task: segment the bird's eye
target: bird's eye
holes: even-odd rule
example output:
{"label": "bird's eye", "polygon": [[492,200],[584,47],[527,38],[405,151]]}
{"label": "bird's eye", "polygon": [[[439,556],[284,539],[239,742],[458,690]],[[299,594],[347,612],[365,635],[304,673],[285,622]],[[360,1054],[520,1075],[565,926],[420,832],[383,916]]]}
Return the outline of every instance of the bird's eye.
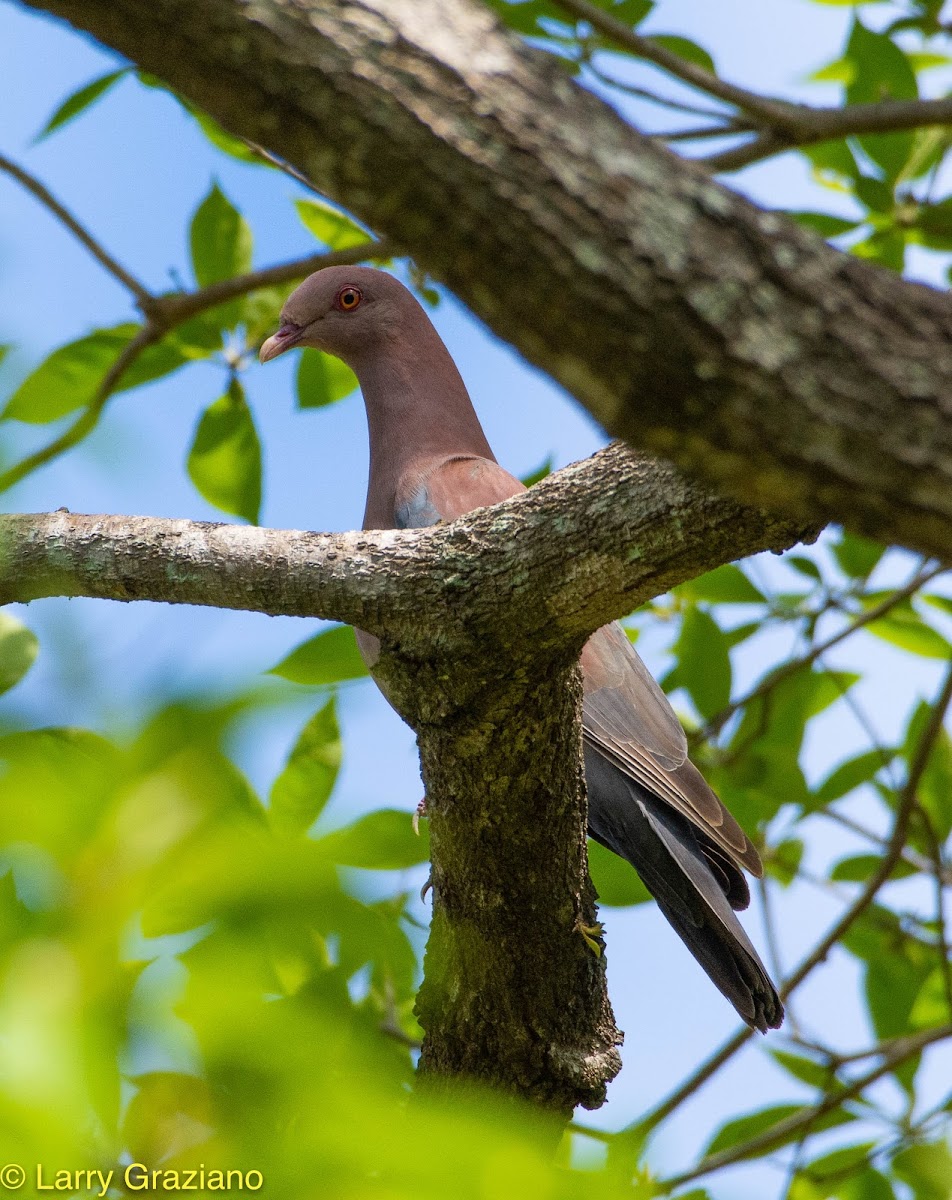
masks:
{"label": "bird's eye", "polygon": [[337,304],[338,308],[344,311],[352,311],[357,308],[362,299],[362,294],[360,290],[353,286],[346,286],[340,290],[337,296]]}

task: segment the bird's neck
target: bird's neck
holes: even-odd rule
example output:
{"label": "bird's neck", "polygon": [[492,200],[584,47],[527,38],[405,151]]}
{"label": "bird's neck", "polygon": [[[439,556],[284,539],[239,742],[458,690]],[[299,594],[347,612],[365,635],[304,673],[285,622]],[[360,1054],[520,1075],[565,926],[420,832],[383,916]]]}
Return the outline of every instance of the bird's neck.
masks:
{"label": "bird's neck", "polygon": [[355,364],[367,413],[370,450],[370,472],[365,528],[384,528],[393,526],[397,492],[430,464],[458,455],[474,455],[495,460],[460,374],[435,330],[428,324],[427,336],[414,338],[414,356],[407,354],[405,345],[395,345],[391,352],[377,353],[372,361]]}

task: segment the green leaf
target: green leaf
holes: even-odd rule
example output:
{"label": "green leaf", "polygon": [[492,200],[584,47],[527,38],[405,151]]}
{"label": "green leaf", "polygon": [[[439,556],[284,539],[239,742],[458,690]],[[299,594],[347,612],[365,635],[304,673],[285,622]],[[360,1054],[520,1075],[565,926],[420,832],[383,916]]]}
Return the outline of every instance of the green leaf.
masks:
{"label": "green leaf", "polygon": [[708,720],[729,705],[732,679],[729,650],[725,636],[715,620],[709,613],[693,606],[685,611],[679,636],[673,648],[678,663],[668,680],[671,687],[685,687],[699,713]]}
{"label": "green leaf", "polygon": [[887,215],[892,213],[895,206],[895,199],[892,188],[880,180],[869,176],[861,176],[855,180],[854,191],[857,198],[872,212]]}
{"label": "green leaf", "polygon": [[885,546],[870,539],[844,530],[839,540],[830,547],[842,571],[851,578],[866,579],[878,564],[885,552]]}
{"label": "green leaf", "polygon": [[[896,100],[914,100],[918,98],[918,87],[914,70],[902,50],[888,35],[867,30],[855,16],[846,51],[846,57],[854,66],[854,76],[846,88],[846,98],[849,105]],[[864,134],[857,139],[865,152],[885,173],[888,179],[895,179],[901,172],[912,152],[914,141],[912,133]]]}
{"label": "green leaf", "polygon": [[[893,608],[890,612],[865,626],[867,632],[882,640],[923,657],[946,660],[952,655],[952,646],[939,632],[927,624],[908,600]],[[870,596],[863,598],[864,607],[872,607]]]}
{"label": "green leaf", "polygon": [[346,828],[330,833],[320,840],[319,845],[335,862],[345,866],[376,870],[394,870],[407,868],[428,860],[429,854],[429,839],[425,823],[421,823],[419,837],[413,832],[411,814],[405,810],[383,809],[368,814]]}
{"label": "green leaf", "polygon": [[337,402],[353,393],[359,386],[357,378],[349,367],[339,359],[312,348],[304,348],[300,355],[296,377],[297,407],[302,410],[323,407]]}
{"label": "green leaf", "polygon": [[35,139],[37,143],[65,125],[95,103],[100,98],[117,82],[128,73],[129,68],[122,68],[103,75],[79,88],[62,102],[48,120]]}
{"label": "green leaf", "polygon": [[867,239],[850,247],[850,253],[860,258],[875,262],[898,274],[903,272],[905,266],[906,232],[895,227],[874,231]]}
{"label": "green leaf", "polygon": [[811,1087],[825,1090],[830,1084],[832,1080],[832,1074],[828,1067],[809,1058],[778,1050],[770,1050],[771,1056],[776,1062],[797,1079]]}
{"label": "green leaf", "polygon": [[527,489],[528,488],[539,482],[551,473],[553,464],[553,456],[549,455],[536,469],[523,476],[521,481]]}
{"label": "green leaf", "polygon": [[894,757],[895,751],[887,750],[885,755],[877,749],[862,753],[840,764],[815,791],[811,811],[824,806],[845,795],[872,779]]}
{"label": "green leaf", "polygon": [[317,241],[331,250],[340,250],[368,243],[372,237],[351,219],[330,206],[321,202],[309,199],[299,199],[294,202],[299,217],[304,225]]}
{"label": "green leaf", "polygon": [[197,209],[192,219],[190,230],[190,241],[193,270],[199,286],[204,287],[247,273],[251,268],[252,238],[250,228],[216,183]]}
{"label": "green leaf", "polygon": [[821,182],[827,182],[831,178],[853,181],[861,175],[853,153],[845,139],[836,139],[801,148],[800,153],[811,163],[815,177]]}
{"label": "green leaf", "polygon": [[725,564],[704,575],[681,585],[677,590],[678,594],[692,600],[713,603],[735,603],[739,604],[764,603],[765,598],[761,591],[750,581],[741,568],[733,564]]}
{"label": "green leaf", "polygon": [[854,229],[860,224],[859,220],[845,218],[822,212],[812,211],[794,211],[787,214],[802,226],[815,230],[825,238],[831,238],[841,235]]}
{"label": "green leaf", "polygon": [[783,561],[786,565],[790,566],[800,574],[822,583],[822,575],[819,568],[815,562],[811,559],[801,555],[792,554],[784,556]]}
{"label": "green leaf", "polygon": [[318,686],[326,686],[349,680],[365,677],[368,673],[357,647],[352,627],[340,625],[321,632],[302,643],[268,672],[296,683]]}
{"label": "green leaf", "polygon": [[246,164],[271,167],[272,164],[249,148],[243,141],[226,130],[212,117],[194,105],[185,101],[179,96],[175,96],[194,119],[205,137],[214,147],[230,157]]}
{"label": "green leaf", "polygon": [[588,843],[589,872],[598,895],[599,904],[608,907],[627,907],[651,901],[652,897],[636,872],[630,864],[600,844],[590,839]]}
{"label": "green leaf", "polygon": [[895,1174],[912,1189],[914,1200],[948,1200],[952,1192],[952,1153],[945,1141],[910,1146],[900,1151],[893,1159],[892,1168]]}
{"label": "green leaf", "polygon": [[342,748],[336,716],[334,696],[307,721],[291,752],[284,768],[275,781],[270,792],[269,819],[275,829],[287,834],[305,834],[324,808],[332,792],[342,758]]}
{"label": "green leaf", "polygon": [[803,842],[799,839],[789,838],[770,848],[766,856],[766,871],[786,888],[794,881],[798,873],[804,850]]}
{"label": "green leaf", "polygon": [[[844,858],[834,865],[829,876],[831,880],[839,882],[855,882],[864,883],[879,867],[882,861],[881,857],[873,854],[863,854]],[[901,879],[917,874],[916,868],[901,859],[890,873],[889,879]]]}
{"label": "green leaf", "polygon": [[261,450],[252,415],[239,382],[232,379],[226,393],[207,408],[200,419],[187,460],[187,471],[198,491],[207,501],[224,512],[239,516],[252,524],[258,523],[262,481]]}
{"label": "green leaf", "polygon": [[0,612],[0,694],[10,690],[29,670],[36,658],[40,646],[36,637],[24,624],[8,613]]}
{"label": "green leaf", "polygon": [[[788,1104],[772,1106],[727,1122],[722,1126],[705,1151],[706,1155],[716,1154],[764,1133],[788,1118],[804,1112],[807,1106]],[[810,1127],[811,1132],[832,1128],[855,1119],[851,1113],[834,1110],[817,1119]],[[784,1138],[782,1142],[762,1150],[760,1154],[772,1153],[775,1148],[798,1137],[802,1134],[798,1131]]]}
{"label": "green leaf", "polygon": [[717,73],[713,59],[705,49],[692,40],[679,35],[651,34],[647,40],[659,45],[689,62],[700,67],[714,75]]}
{"label": "green leaf", "polygon": [[[133,324],[125,324],[108,329],[100,329],[85,337],[54,350],[18,387],[3,410],[2,418],[37,424],[52,422],[92,402],[109,370],[141,327]],[[163,377],[189,361],[189,355],[175,335],[171,335],[142,352],[120,379],[113,391],[119,393]]]}
{"label": "green leaf", "polygon": [[[940,843],[944,843],[952,829],[952,739],[944,726],[939,731],[932,746],[927,763],[920,780],[917,796],[919,803],[928,816],[934,832]],[[931,705],[923,701],[918,705],[911,718],[905,734],[903,752],[909,770],[917,757],[926,726],[931,718]],[[914,840],[926,853],[930,852],[929,842],[914,836]]]}

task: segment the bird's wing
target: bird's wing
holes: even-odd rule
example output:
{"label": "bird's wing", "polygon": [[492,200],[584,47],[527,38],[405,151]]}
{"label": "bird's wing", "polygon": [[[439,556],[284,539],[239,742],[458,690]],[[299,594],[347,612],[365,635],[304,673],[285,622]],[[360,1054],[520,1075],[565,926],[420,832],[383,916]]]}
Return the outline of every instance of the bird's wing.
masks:
{"label": "bird's wing", "polygon": [[416,528],[451,521],[478,508],[495,504],[526,490],[521,482],[493,460],[473,455],[459,455],[435,459],[424,459],[414,465],[400,481],[396,491],[394,521],[398,528]]}
{"label": "bird's wing", "polygon": [[621,627],[616,622],[593,633],[582,653],[582,662],[585,690],[583,720],[585,738],[614,764],[685,817],[720,848],[759,878],[763,869],[756,849],[689,759],[685,734],[665,695],[648,672]]}
{"label": "bird's wing", "polygon": [[[732,859],[760,877],[763,869],[757,851],[687,757],[686,734],[666,697],[641,660],[621,626],[615,623],[598,630],[587,642],[581,657],[585,690],[583,721],[586,739],[619,768],[678,811]],[[464,455],[420,460],[401,480],[395,496],[394,524],[404,528],[425,526],[454,520],[474,509],[498,503],[525,490],[523,484],[492,459]]]}

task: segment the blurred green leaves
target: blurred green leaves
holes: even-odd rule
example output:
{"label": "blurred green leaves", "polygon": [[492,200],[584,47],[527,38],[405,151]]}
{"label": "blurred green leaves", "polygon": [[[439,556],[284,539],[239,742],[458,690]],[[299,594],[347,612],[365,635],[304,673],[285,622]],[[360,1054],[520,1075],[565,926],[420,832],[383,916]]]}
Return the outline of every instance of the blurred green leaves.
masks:
{"label": "blurred green leaves", "polygon": [[300,734],[284,769],[274,782],[270,796],[269,815],[274,828],[286,833],[302,834],[307,832],[328,801],[341,763],[342,750],[333,696],[309,721]]}
{"label": "blurred green leaves", "polygon": [[323,407],[335,403],[353,393],[358,388],[358,381],[352,370],[339,359],[312,348],[301,349],[296,376],[296,396],[298,409],[302,410]]}
{"label": "blurred green leaves", "polygon": [[27,673],[36,658],[39,648],[39,644],[34,634],[18,620],[8,613],[0,611],[0,694],[9,690]]}
{"label": "blurred green leaves", "polygon": [[323,631],[303,642],[271,669],[271,673],[296,683],[317,686],[325,686],[367,676],[367,671],[357,647],[352,628],[343,624]]}

